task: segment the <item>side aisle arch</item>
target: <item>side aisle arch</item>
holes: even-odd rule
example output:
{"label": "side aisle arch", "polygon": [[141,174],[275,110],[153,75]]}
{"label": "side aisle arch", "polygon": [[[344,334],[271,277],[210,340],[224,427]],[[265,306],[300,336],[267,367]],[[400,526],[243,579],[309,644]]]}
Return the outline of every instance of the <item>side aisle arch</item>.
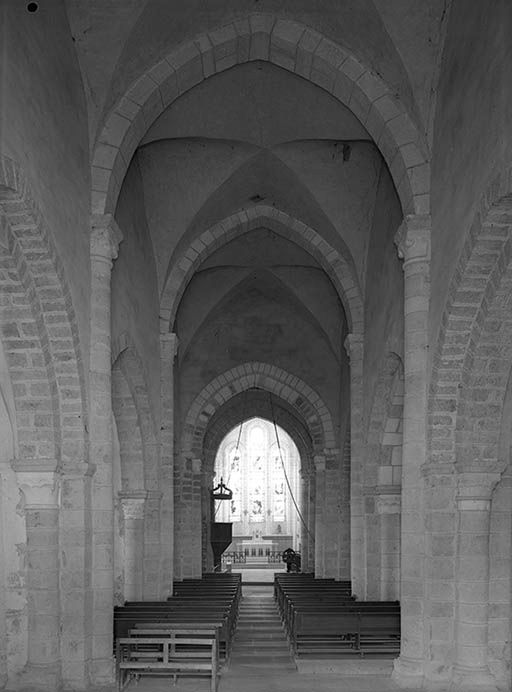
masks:
{"label": "side aisle arch", "polygon": [[[90,472],[87,441],[88,416],[84,370],[80,350],[78,326],[68,285],[51,236],[33,198],[27,181],[17,163],[6,157],[0,157],[0,239],[2,302],[0,309],[1,330],[14,393],[18,447],[14,464],[18,487],[25,496],[25,527],[27,546],[27,565],[25,577],[28,625],[27,665],[24,669],[29,685],[33,662],[37,670],[38,682],[43,683],[46,677],[57,687],[56,675],[73,686],[81,684],[87,675],[86,651],[77,656],[77,640],[85,640],[86,613],[90,602],[90,548],[84,530],[90,521],[89,494]],[[33,515],[40,510],[46,512],[49,533],[42,538]],[[42,599],[63,619],[49,617],[36,606]],[[73,660],[72,671],[55,665],[55,656],[63,662]],[[38,549],[45,552],[45,568],[32,567],[39,564]],[[46,654],[41,658],[40,641],[46,641]],[[78,612],[84,613],[81,626],[76,625]],[[59,479],[62,493],[58,493]]]}
{"label": "side aisle arch", "polygon": [[[6,221],[1,239],[8,248],[21,280],[37,325],[37,335],[18,331],[16,337],[19,347],[30,346],[30,340],[38,336],[53,400],[51,415],[52,419],[51,426],[57,433],[54,450],[43,453],[43,457],[59,455],[63,465],[86,461],[86,442],[87,412],[85,378],[80,351],[77,321],[71,302],[71,295],[58,257],[50,236],[32,198],[28,185],[19,167],[10,159],[2,157],[0,164],[0,209]],[[14,319],[10,327],[15,330]]]}
{"label": "side aisle arch", "polygon": [[[462,670],[469,681],[477,675],[489,676],[498,644],[492,641],[501,626],[496,617],[497,610],[491,606],[497,598],[491,587],[498,581],[493,573],[493,524],[504,496],[494,492],[508,461],[500,452],[502,422],[507,403],[507,387],[512,361],[512,168],[493,179],[482,197],[453,278],[435,355],[429,402],[429,437],[431,466],[425,469],[428,493],[433,498],[431,512],[434,517],[441,486],[445,495],[445,505],[454,517],[443,525],[444,536],[453,538],[453,579],[455,584],[453,629],[455,642],[455,670]],[[479,647],[467,646],[475,629],[464,617],[466,605],[465,598],[470,589],[478,598],[482,625],[478,635]],[[448,638],[434,642],[437,648],[449,646]],[[437,589],[436,576],[432,576],[432,590]],[[509,602],[500,606],[505,613]],[[510,530],[507,539],[510,546]]]}
{"label": "side aisle arch", "polygon": [[217,223],[194,240],[181,258],[175,262],[168,277],[162,293],[160,312],[161,318],[161,331],[166,334],[172,328],[180,300],[193,274],[202,262],[213,252],[233,239],[263,225],[278,234],[296,243],[311,253],[324,269],[333,283],[344,306],[349,328],[355,334],[361,335],[363,331],[364,310],[360,287],[353,263],[324,240],[315,230],[286,213],[268,205],[259,205],[246,210],[240,211]]}
{"label": "side aisle arch", "polygon": [[[138,541],[143,544],[136,548],[141,557],[140,574],[132,580],[138,587],[137,593],[147,599],[155,599],[159,597],[160,574],[161,518],[161,500],[158,438],[151,409],[143,364],[138,352],[129,334],[124,332],[112,342],[113,386],[113,395],[117,391],[120,396],[120,401],[113,397],[114,412],[118,408],[118,429],[120,449],[125,455],[125,461],[132,464],[142,463],[142,468],[133,477],[139,479],[138,487],[133,487],[122,491],[120,495],[125,520],[136,526],[137,519],[144,524]],[[133,569],[137,566],[133,564],[125,570]]]}
{"label": "side aisle arch", "polygon": [[142,440],[142,449],[144,468],[144,482],[146,490],[157,490],[159,485],[158,474],[158,444],[156,428],[151,409],[142,361],[131,338],[127,333],[123,332],[118,338],[113,340],[112,347],[112,362],[113,366],[117,365],[123,374],[129,387],[136,411],[138,424]]}
{"label": "side aisle arch", "polygon": [[209,77],[233,66],[255,60],[264,60],[295,73],[320,86],[350,108],[366,128],[379,148],[388,165],[405,214],[427,214],[430,210],[430,169],[427,153],[427,144],[403,106],[383,80],[337,44],[304,25],[267,14],[250,14],[247,18],[235,21],[180,45],[135,81],[109,114],[94,149],[92,169],[92,212],[100,214],[113,213],[121,186],[133,154],[145,133],[158,116],[179,96]]}
{"label": "side aisle arch", "polygon": [[[494,179],[483,196],[471,227],[450,287],[447,303],[443,316],[437,348],[434,354],[432,380],[429,399],[429,438],[431,457],[434,463],[455,464],[456,444],[462,442],[467,430],[462,418],[468,412],[459,403],[468,396],[467,387],[471,374],[474,369],[476,353],[489,312],[512,257],[512,168]],[[500,347],[499,329],[495,329],[495,349]],[[460,431],[456,437],[456,426]]]}

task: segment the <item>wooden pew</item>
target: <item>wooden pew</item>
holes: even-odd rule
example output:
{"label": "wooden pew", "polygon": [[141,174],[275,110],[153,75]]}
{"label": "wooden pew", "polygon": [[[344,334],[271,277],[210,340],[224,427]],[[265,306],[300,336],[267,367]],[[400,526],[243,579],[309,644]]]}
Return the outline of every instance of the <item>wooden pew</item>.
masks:
{"label": "wooden pew", "polygon": [[398,653],[400,638],[400,606],[398,602],[356,602],[351,595],[349,582],[338,582],[328,579],[315,579],[310,575],[279,575],[275,576],[274,589],[275,596],[291,646],[297,656],[315,653],[319,655],[354,653],[362,656],[368,653]]}
{"label": "wooden pew", "polygon": [[166,636],[134,636],[118,639],[116,643],[116,658],[118,689],[120,692],[124,689],[127,679],[144,674],[173,676],[174,680],[181,675],[208,675],[211,680],[211,692],[216,692],[219,666],[218,651],[218,634],[216,629],[191,629],[172,629],[166,632]]}

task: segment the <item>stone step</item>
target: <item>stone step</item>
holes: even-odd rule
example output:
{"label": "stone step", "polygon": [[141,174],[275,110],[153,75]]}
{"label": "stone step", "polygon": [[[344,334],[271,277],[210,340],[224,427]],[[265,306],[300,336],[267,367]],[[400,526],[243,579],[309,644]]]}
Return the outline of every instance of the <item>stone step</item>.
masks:
{"label": "stone step", "polygon": [[261,674],[262,667],[284,670],[296,670],[296,667],[289,655],[273,657],[265,655],[264,659],[259,660],[249,656],[237,656],[236,659],[232,657],[230,664],[230,668],[237,666],[254,666],[258,668]]}
{"label": "stone step", "polygon": [[243,621],[238,623],[238,630],[248,629],[261,631],[267,629],[270,631],[284,631],[282,625],[279,621],[263,623],[253,622],[247,622]]}
{"label": "stone step", "polygon": [[254,650],[265,651],[276,651],[285,652],[290,650],[287,642],[280,640],[264,640],[247,638],[233,643],[233,650],[246,649],[252,646]]}

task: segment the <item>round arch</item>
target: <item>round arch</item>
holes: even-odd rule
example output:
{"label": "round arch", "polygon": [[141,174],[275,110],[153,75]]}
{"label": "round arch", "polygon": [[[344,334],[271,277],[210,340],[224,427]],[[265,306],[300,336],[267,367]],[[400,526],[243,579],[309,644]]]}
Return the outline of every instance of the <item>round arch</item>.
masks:
{"label": "round arch", "polygon": [[144,465],[145,490],[157,490],[159,486],[158,471],[158,460],[157,433],[151,409],[142,361],[130,335],[124,332],[112,341],[112,364],[113,368],[117,365],[120,369],[127,382],[137,413],[137,417],[142,439],[142,449]]}
{"label": "round arch", "polygon": [[[483,195],[467,238],[451,283],[433,362],[432,380],[429,398],[429,443],[432,461],[436,463],[454,464],[456,460],[456,446],[472,444],[468,437],[471,425],[468,416],[470,411],[469,400],[472,396],[469,385],[478,346],[484,338],[489,348],[489,358],[503,342],[503,335],[491,325],[487,327],[495,330],[485,336],[486,321],[508,269],[512,255],[512,167],[494,179]],[[489,377],[485,388],[493,387]],[[503,390],[506,382],[501,374],[502,386]],[[495,440],[495,451],[497,456],[497,440]],[[499,396],[502,401],[504,390]],[[479,409],[484,405],[479,401]],[[498,403],[494,398],[493,405]]]}
{"label": "round arch", "polygon": [[[38,414],[52,420],[51,424],[30,425],[28,431],[18,430],[19,442],[23,442],[25,432],[29,435],[23,457],[53,458],[70,468],[87,460],[87,409],[85,379],[79,343],[78,323],[72,305],[71,293],[65,279],[64,272],[50,234],[33,198],[29,185],[19,165],[8,157],[0,157],[0,211],[6,223],[2,224],[1,242],[12,259],[22,290],[26,297],[31,319],[35,321],[35,333],[27,331],[31,326],[24,323],[22,305],[9,317],[7,326],[11,331],[11,350],[18,366],[28,357],[26,367],[15,373],[17,383],[21,383],[24,377],[21,371],[26,370],[27,392],[31,391],[29,368],[45,367],[49,393],[38,397]],[[41,450],[33,450],[33,427],[38,428]],[[48,436],[44,436],[44,427],[48,428]],[[35,360],[44,360],[37,365]]]}
{"label": "round arch", "polygon": [[369,132],[387,163],[401,202],[403,214],[427,214],[430,209],[430,169],[425,141],[404,107],[382,79],[336,43],[304,25],[287,19],[280,19],[268,14],[251,14],[244,20],[235,21],[183,43],[136,80],[108,115],[95,147],[92,162],[92,212],[98,214],[113,213],[121,186],[133,154],[146,131],[159,115],[179,96],[204,80],[235,65],[255,60],[265,60],[299,75],[321,87],[352,110]]}
{"label": "round arch", "polygon": [[202,262],[217,249],[235,238],[263,225],[278,234],[298,244],[312,254],[324,269],[334,284],[344,308],[350,332],[362,335],[364,314],[363,301],[357,275],[351,258],[347,258],[323,239],[316,231],[304,223],[286,213],[268,205],[259,205],[249,209],[238,212],[217,223],[194,240],[184,254],[174,262],[163,289],[160,309],[162,334],[171,331],[179,303],[192,276]]}
{"label": "round arch", "polygon": [[323,454],[335,448],[335,434],[331,415],[326,405],[312,388],[300,379],[275,366],[264,363],[251,362],[236,367],[220,375],[204,388],[190,407],[183,427],[181,451],[184,458],[201,458],[205,436],[210,419],[221,406],[240,393],[251,388],[258,388],[270,392],[286,402],[299,419],[306,422],[313,449],[316,454]]}

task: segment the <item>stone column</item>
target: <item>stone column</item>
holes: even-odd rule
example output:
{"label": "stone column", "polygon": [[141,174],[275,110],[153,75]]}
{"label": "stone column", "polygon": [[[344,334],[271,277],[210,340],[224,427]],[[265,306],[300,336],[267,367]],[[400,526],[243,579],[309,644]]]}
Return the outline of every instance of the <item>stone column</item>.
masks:
{"label": "stone column", "polygon": [[27,541],[26,564],[27,564],[26,581],[28,624],[27,663],[22,676],[22,687],[40,690],[58,690],[61,682],[60,640],[59,549],[58,541],[59,511],[59,480],[56,461],[38,460],[29,461],[15,461],[13,465],[15,470],[19,487],[24,499]]}
{"label": "stone column", "polygon": [[76,689],[88,689],[90,675],[90,663],[92,651],[92,626],[93,594],[91,582],[92,558],[92,535],[91,486],[94,469],[85,461],[63,463],[61,471],[61,496],[59,518],[60,572],[62,680],[65,688]]}
{"label": "stone column", "polygon": [[350,439],[347,435],[345,442],[341,458],[341,467],[339,471],[340,481],[339,512],[338,523],[339,527],[338,532],[339,539],[338,562],[338,580],[351,580],[351,537],[350,514],[351,510],[350,503],[350,465],[351,461],[350,446]]}
{"label": "stone column", "polygon": [[380,592],[377,599],[384,600],[400,600],[400,523],[401,497],[399,493],[381,493],[376,496],[376,511],[380,520]]}
{"label": "stone column", "polygon": [[456,620],[455,627],[456,649],[456,659],[453,676],[455,688],[465,692],[481,691],[490,692],[497,690],[494,678],[490,673],[487,662],[488,656],[489,569],[490,509],[492,492],[500,477],[499,473],[471,472],[461,472],[458,477],[457,509],[459,514],[458,547],[456,574]]}
{"label": "stone column", "polygon": [[362,391],[363,371],[363,341],[361,335],[349,334],[346,339],[344,344],[350,363],[350,429],[351,451],[350,482],[351,570],[352,592],[357,596],[362,597],[366,590],[364,505],[363,488],[363,454],[363,427],[362,423],[363,401]]}
{"label": "stone column", "polygon": [[201,496],[202,476],[200,459],[184,456],[175,470],[175,570],[174,575],[176,580],[201,577],[202,572],[202,536],[201,513]]}
{"label": "stone column", "polygon": [[[7,681],[7,644],[6,611],[6,587],[5,560],[0,560],[0,689],[3,689]],[[3,521],[4,505],[3,507],[4,480],[2,476],[1,465],[0,468],[0,554],[5,557],[5,546],[4,542],[5,530],[5,526]]]}
{"label": "stone column", "polygon": [[325,545],[324,516],[325,496],[325,473],[326,463],[325,458],[321,455],[315,455],[314,459],[315,473],[315,502],[314,506],[315,520],[315,546],[314,573],[316,578],[323,578],[325,569],[325,555],[324,557]]}
{"label": "stone column", "polygon": [[130,601],[143,599],[143,580],[144,574],[143,570],[144,548],[144,523],[145,505],[147,497],[147,491],[123,491],[119,495],[123,518],[124,538],[124,599]]}
{"label": "stone column", "polygon": [[307,522],[309,529],[308,558],[309,571],[315,574],[316,534],[316,473],[312,468],[309,473],[308,484],[308,517]]}
{"label": "stone column", "polygon": [[111,344],[111,271],[122,235],[111,214],[92,216],[91,245],[91,296],[90,363],[90,461],[96,468],[93,480],[93,633],[91,675],[93,683],[99,686],[111,684],[114,680],[112,636],[114,508],[113,503],[112,460]]}
{"label": "stone column", "polygon": [[399,256],[404,259],[404,383],[402,497],[401,556],[401,652],[399,658],[395,660],[393,677],[401,684],[415,686],[420,685],[424,675],[425,649],[424,616],[425,612],[425,517],[422,468],[426,459],[428,340],[428,327],[430,292],[430,241],[431,225],[430,216],[411,215],[406,217],[395,238]]}
{"label": "stone column", "polygon": [[175,449],[174,430],[175,411],[174,406],[174,371],[178,345],[178,339],[175,333],[160,334],[161,378],[161,393],[160,474],[162,496],[160,522],[161,535],[160,583],[159,590],[161,599],[167,598],[173,591],[174,552],[175,517],[174,494]]}
{"label": "stone column", "polygon": [[160,596],[159,590],[161,543],[161,536],[160,523],[162,492],[150,489],[147,493],[147,498],[145,504],[144,531],[144,564],[143,571],[144,575],[143,590],[143,600],[158,600]]}
{"label": "stone column", "polygon": [[202,535],[202,573],[213,572],[213,551],[211,545],[211,528],[212,518],[215,519],[213,512],[211,493],[213,486],[214,471],[210,470],[204,470],[202,474],[201,491],[201,513]]}
{"label": "stone column", "polygon": [[309,532],[311,531],[309,512],[309,472],[302,469],[300,470],[301,486],[301,504],[300,509],[306,525],[305,527],[301,522],[301,568],[303,572],[312,572],[309,557],[309,550],[310,536]]}

